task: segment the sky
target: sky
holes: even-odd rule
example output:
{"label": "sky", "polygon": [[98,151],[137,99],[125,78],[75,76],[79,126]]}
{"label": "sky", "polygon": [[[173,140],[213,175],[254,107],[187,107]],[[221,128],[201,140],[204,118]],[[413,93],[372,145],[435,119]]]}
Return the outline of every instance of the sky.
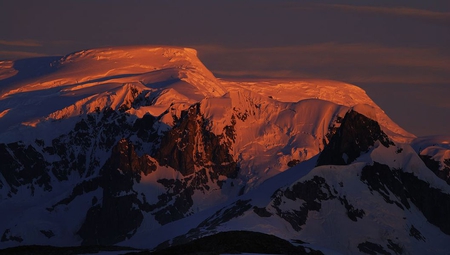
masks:
{"label": "sky", "polygon": [[450,0],[391,0],[291,1],[278,0],[240,1],[231,0],[187,1],[152,1],[130,0],[125,1],[51,0],[0,0],[0,59],[17,59],[42,56],[64,55],[79,50],[99,47],[129,45],[175,45],[195,48],[204,64],[219,78],[283,78],[296,79],[315,78],[339,80],[360,86],[400,126],[418,136],[441,134],[450,135]]}

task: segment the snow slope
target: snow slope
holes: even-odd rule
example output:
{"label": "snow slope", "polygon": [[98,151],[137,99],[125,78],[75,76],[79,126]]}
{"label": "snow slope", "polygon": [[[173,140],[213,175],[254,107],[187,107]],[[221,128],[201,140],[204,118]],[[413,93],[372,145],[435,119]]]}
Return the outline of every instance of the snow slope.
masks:
{"label": "snow slope", "polygon": [[[162,227],[158,229],[159,237],[148,238],[149,232],[144,230],[122,244],[140,247],[153,246],[172,236],[177,236],[169,240],[174,244],[223,231],[247,230],[272,234],[295,243],[300,240],[302,245],[323,251],[327,254],[431,254],[447,254],[450,229],[444,227],[448,222],[441,225],[435,221],[441,217],[447,218],[448,208],[450,204],[450,187],[427,168],[418,155],[410,145],[401,143],[385,145],[377,139],[367,152],[363,151],[355,161],[345,165],[317,165],[318,159],[314,157],[267,180],[255,189],[220,206],[214,207],[192,216]],[[184,226],[180,230],[175,226]],[[439,208],[447,208],[441,212]]]}
{"label": "snow slope", "polygon": [[[63,133],[69,132],[79,117],[105,108],[122,109],[140,119],[148,113],[154,116],[160,116],[164,123],[171,126],[173,122],[173,116],[180,116],[181,111],[186,109],[194,103],[201,102],[202,112],[212,123],[212,129],[215,134],[221,134],[225,126],[231,124],[233,114],[236,122],[236,140],[233,146],[233,155],[236,160],[240,160],[247,172],[242,174],[248,183],[259,183],[265,179],[287,169],[289,162],[299,162],[310,158],[320,152],[323,147],[331,126],[338,126],[337,118],[342,118],[348,109],[357,105],[367,105],[373,108],[376,116],[386,133],[396,141],[407,142],[415,137],[399,127],[369,98],[363,90],[353,85],[326,80],[286,81],[268,81],[242,82],[218,80],[204,66],[196,56],[196,50],[184,48],[143,46],[137,47],[107,48],[81,51],[73,53],[49,63],[50,69],[37,76],[18,80],[1,86],[0,114],[0,140],[4,142],[23,141],[34,141],[37,136],[41,139],[50,140]],[[14,65],[5,63],[2,67],[3,73],[11,73]],[[68,120],[63,123],[57,120]]]}
{"label": "snow slope", "polygon": [[[406,178],[412,173],[417,183],[429,183],[443,198],[450,193],[444,177],[431,170],[423,156],[427,155],[440,164],[438,171],[444,172],[449,155],[448,138],[417,138],[397,125],[357,86],[329,80],[278,80],[230,81],[218,79],[201,63],[193,49],[162,46],[137,46],[86,50],[59,57],[50,57],[0,62],[0,212],[3,216],[0,220],[1,247],[31,244],[72,245],[100,243],[152,248],[166,241],[177,243],[177,236],[187,240],[220,231],[245,229],[273,234],[288,240],[300,239],[312,247],[344,253],[357,253],[368,247],[379,246],[392,252],[400,243],[405,252],[442,252],[449,236],[438,228],[440,223],[431,223],[412,194],[405,203],[401,192],[388,185],[393,179],[379,180],[385,190],[363,177],[370,169]],[[346,165],[318,165],[320,154],[342,134],[341,126],[350,112],[358,113],[363,121],[353,132],[381,133],[351,162],[347,162],[354,151],[339,152]],[[355,149],[365,145],[363,141],[356,140]],[[297,187],[310,187],[304,192],[296,193]],[[405,192],[414,194],[405,180]],[[383,136],[391,142],[385,147]],[[124,224],[113,224],[120,219]]]}

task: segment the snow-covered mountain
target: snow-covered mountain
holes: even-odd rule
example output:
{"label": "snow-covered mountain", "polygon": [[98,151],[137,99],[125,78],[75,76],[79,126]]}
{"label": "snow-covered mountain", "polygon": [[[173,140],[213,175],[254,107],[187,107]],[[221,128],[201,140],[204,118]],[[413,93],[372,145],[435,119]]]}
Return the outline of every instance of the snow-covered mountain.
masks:
{"label": "snow-covered mountain", "polygon": [[193,49],[159,46],[87,49],[62,57],[48,57],[0,62],[0,248],[34,244],[63,246],[86,245],[119,245],[149,249],[162,248],[222,232],[246,230],[277,236],[306,249],[337,253],[402,254],[445,253],[450,239],[450,174],[450,137],[433,137],[417,138],[397,125],[358,87],[340,82],[323,80],[292,80],[227,81],[218,79],[201,63]]}

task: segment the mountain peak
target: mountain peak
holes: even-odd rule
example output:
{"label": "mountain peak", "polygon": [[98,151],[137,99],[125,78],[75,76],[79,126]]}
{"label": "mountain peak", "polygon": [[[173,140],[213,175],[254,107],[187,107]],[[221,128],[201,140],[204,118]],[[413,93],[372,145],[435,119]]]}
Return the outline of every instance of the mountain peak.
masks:
{"label": "mountain peak", "polygon": [[[359,87],[339,82],[320,80],[282,80],[228,81],[218,79],[200,62],[194,49],[165,46],[136,46],[82,50],[63,57],[34,58],[0,63],[0,209],[0,248],[28,244],[71,246],[82,244],[110,245],[115,244],[151,249],[176,244],[217,232],[246,229],[276,235],[290,244],[289,240],[346,253],[364,252],[374,247],[386,254],[388,249],[400,254],[405,244],[404,252],[435,253],[448,247],[450,189],[441,178],[449,183],[449,139],[443,138],[415,142],[416,151],[407,143],[415,137],[399,127]],[[256,237],[251,233],[244,233],[244,237]]]}
{"label": "mountain peak", "polygon": [[331,139],[329,144],[324,149],[317,161],[317,165],[343,165],[351,163],[363,153],[367,152],[374,145],[377,140],[384,146],[387,147],[394,144],[381,129],[377,121],[366,116],[375,116],[371,110],[365,106],[358,106],[348,112],[344,117],[340,126]]}
{"label": "mountain peak", "polygon": [[[196,50],[188,48],[161,46],[130,46],[126,47],[101,48],[78,51],[59,58],[34,58],[15,61],[12,65],[8,64],[0,65],[1,73],[7,74],[15,72],[17,77],[7,77],[9,78],[17,78],[11,82],[3,81],[8,86],[2,86],[2,98],[13,94],[59,87],[69,87],[80,84],[85,85],[93,83],[98,84],[104,84],[105,82],[119,80],[126,78],[138,78],[134,80],[145,82],[142,76],[148,74],[166,70],[177,70],[177,72],[170,74],[174,77],[187,80],[196,78],[188,73],[196,73],[202,75],[206,80],[214,82],[215,78],[211,72],[204,66],[198,58]],[[30,77],[23,75],[37,68],[42,70]],[[220,89],[216,89],[218,93],[226,93]]]}
{"label": "mountain peak", "polygon": [[63,57],[51,57],[24,59],[11,62],[6,62],[0,66],[0,73],[4,79],[0,80],[0,131],[11,130],[15,132],[18,126],[30,126],[35,127],[43,121],[60,119],[88,113],[98,109],[111,108],[116,109],[129,109],[136,97],[146,100],[147,104],[145,109],[131,109],[131,113],[142,117],[141,112],[162,113],[175,103],[180,106],[179,112],[185,109],[190,105],[206,97],[217,97],[223,95],[226,91],[222,85],[197,57],[197,51],[189,48],[166,46],[134,46],[132,47],[118,47],[83,50],[69,54]]}

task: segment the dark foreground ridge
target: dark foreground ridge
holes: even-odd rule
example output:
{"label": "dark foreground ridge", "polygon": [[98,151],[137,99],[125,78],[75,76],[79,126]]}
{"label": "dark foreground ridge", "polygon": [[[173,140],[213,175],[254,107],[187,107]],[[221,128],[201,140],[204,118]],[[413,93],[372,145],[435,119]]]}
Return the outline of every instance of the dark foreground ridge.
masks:
{"label": "dark foreground ridge", "polygon": [[230,231],[228,232],[222,232],[209,236],[197,239],[185,244],[170,247],[152,253],[148,252],[142,252],[139,254],[154,254],[158,255],[179,254],[218,254],[229,253],[233,254],[246,253],[279,254],[324,254],[319,251],[312,250],[301,246],[295,246],[288,241],[272,235],[257,232],[245,231]]}
{"label": "dark foreground ridge", "polygon": [[135,248],[128,247],[114,246],[85,246],[63,247],[48,246],[34,245],[30,245],[28,246],[21,246],[3,249],[0,250],[0,254],[23,255],[27,255],[31,254],[36,255],[65,255],[88,254],[96,254],[102,252],[111,252],[115,251],[119,252],[123,252],[123,254],[135,254],[141,251]]}
{"label": "dark foreground ridge", "polygon": [[231,231],[227,232],[222,232],[209,236],[197,239],[185,244],[170,247],[156,251],[140,250],[135,248],[115,246],[87,246],[65,247],[43,246],[34,245],[28,246],[21,246],[0,250],[0,254],[11,254],[60,255],[95,254],[114,251],[123,252],[122,254],[137,254],[142,255],[146,254],[157,255],[180,254],[218,254],[229,253],[233,254],[248,253],[277,254],[305,254],[316,255],[323,254],[322,252],[300,246],[296,246],[285,240],[272,235],[257,232],[245,231]]}

